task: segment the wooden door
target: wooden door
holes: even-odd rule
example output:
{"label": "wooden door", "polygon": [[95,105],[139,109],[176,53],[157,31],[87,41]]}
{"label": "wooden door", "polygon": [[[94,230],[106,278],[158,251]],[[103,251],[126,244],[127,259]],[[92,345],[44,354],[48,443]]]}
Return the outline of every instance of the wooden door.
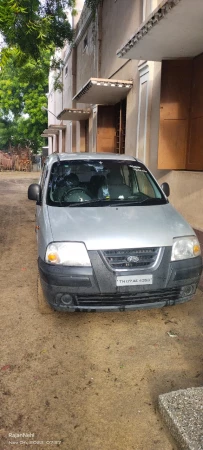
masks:
{"label": "wooden door", "polygon": [[85,120],[85,152],[89,152],[89,120]]}
{"label": "wooden door", "polygon": [[193,80],[192,85],[191,108],[191,114],[189,132],[188,148],[187,163],[187,169],[192,170],[203,170],[203,54],[202,54],[193,60]]}
{"label": "wooden door", "polygon": [[89,152],[89,120],[81,120],[80,123],[80,152]]}
{"label": "wooden door", "polygon": [[116,130],[116,145],[115,149],[116,153],[124,154],[125,152],[125,145],[126,125],[126,99],[124,99],[124,100],[115,105],[115,110]]}
{"label": "wooden door", "polygon": [[158,161],[158,169],[186,169],[186,158],[188,142],[189,119],[190,113],[191,84],[192,76],[192,60],[176,60],[174,61],[163,61],[162,66],[161,101],[160,99],[160,121],[159,138]]}
{"label": "wooden door", "polygon": [[98,106],[97,129],[97,152],[115,152],[115,140],[116,134],[115,113],[115,109],[114,105],[106,106]]}

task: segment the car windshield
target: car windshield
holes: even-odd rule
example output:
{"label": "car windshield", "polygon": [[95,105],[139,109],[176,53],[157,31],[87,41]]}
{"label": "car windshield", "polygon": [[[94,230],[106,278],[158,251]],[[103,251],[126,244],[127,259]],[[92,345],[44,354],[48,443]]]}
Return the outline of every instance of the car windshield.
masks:
{"label": "car windshield", "polygon": [[57,162],[53,164],[48,185],[47,200],[47,204],[53,206],[117,206],[125,204],[127,206],[136,204],[144,206],[147,205],[165,204],[167,201],[159,187],[143,164],[136,161],[124,160],[110,160],[106,159],[96,160],[87,160],[74,160]]}

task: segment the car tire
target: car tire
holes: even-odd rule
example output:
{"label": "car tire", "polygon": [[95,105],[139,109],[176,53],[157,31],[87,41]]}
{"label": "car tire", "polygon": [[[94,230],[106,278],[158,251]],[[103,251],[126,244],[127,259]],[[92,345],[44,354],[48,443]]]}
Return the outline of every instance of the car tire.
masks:
{"label": "car tire", "polygon": [[54,313],[54,311],[51,307],[47,302],[44,295],[41,284],[40,277],[38,274],[37,287],[37,292],[38,308],[41,314],[49,314]]}

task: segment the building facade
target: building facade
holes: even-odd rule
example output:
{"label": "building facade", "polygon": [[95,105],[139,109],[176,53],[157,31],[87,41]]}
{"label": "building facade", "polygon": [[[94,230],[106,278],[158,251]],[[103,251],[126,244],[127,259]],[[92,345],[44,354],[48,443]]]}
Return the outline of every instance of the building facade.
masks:
{"label": "building facade", "polygon": [[203,205],[203,104],[202,85],[203,63],[203,4],[201,0],[126,0],[104,0],[99,3],[95,17],[82,1],[77,2],[78,16],[74,19],[75,33],[73,45],[65,47],[61,53],[63,64],[57,74],[63,85],[63,91],[54,90],[53,85],[56,73],[51,70],[48,103],[48,128],[44,134],[49,137],[49,151],[115,152],[132,155],[142,160],[150,169],[160,182],[168,181],[171,188],[171,202],[191,224],[197,230],[203,231],[202,215]]}

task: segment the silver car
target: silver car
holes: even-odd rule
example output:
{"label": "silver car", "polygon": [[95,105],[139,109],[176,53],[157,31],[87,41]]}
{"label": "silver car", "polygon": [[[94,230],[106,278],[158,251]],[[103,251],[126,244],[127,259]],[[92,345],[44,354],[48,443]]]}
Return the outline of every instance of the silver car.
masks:
{"label": "silver car", "polygon": [[36,224],[38,247],[38,263],[42,294],[51,307],[58,311],[88,311],[131,310],[167,306],[186,302],[192,298],[196,290],[202,270],[202,262],[199,243],[193,229],[168,202],[169,188],[167,182],[160,187],[154,177],[142,162],[130,156],[112,154],[74,153],[53,154],[46,159],[39,184],[31,184],[28,190],[28,198],[37,202]]}

